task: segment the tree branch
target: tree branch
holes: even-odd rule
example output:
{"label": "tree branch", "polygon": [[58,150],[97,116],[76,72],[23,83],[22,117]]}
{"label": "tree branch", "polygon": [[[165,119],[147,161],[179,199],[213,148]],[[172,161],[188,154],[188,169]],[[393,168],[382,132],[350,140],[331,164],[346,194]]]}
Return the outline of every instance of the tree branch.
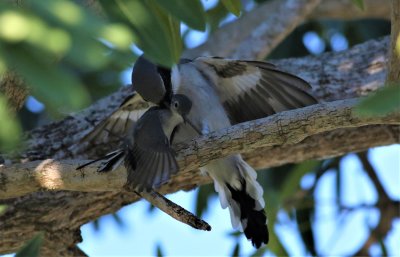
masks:
{"label": "tree branch", "polygon": [[382,0],[378,1],[374,0],[363,0],[364,4],[364,10],[360,10],[351,0],[323,0],[319,6],[314,10],[310,16],[311,19],[330,19],[351,20],[367,18],[377,18],[389,20],[390,18],[390,4],[389,0]]}
{"label": "tree branch", "polygon": [[207,223],[201,219],[191,213],[180,206],[171,201],[155,191],[149,192],[142,192],[138,194],[159,209],[167,214],[173,218],[194,228],[207,231],[211,231],[211,226]]}
{"label": "tree branch", "polygon": [[315,0],[309,1],[303,0],[299,1],[281,0],[273,0],[259,5],[238,19],[221,27],[209,37],[207,41],[196,48],[187,50],[183,55],[189,58],[205,55],[210,56],[215,56],[230,57],[242,59],[263,59],[288,35],[299,25],[309,19],[350,19],[375,18],[390,19],[390,5],[389,0],[378,1],[374,0],[364,0],[365,9],[361,10],[350,0],[329,0],[319,1]]}
{"label": "tree branch", "polygon": [[[400,125],[400,112],[378,117],[358,117],[352,109],[358,104],[358,99],[348,99],[328,103],[324,103],[290,111],[283,112],[261,119],[238,124],[229,128],[211,133],[195,139],[187,143],[180,144],[176,147],[181,172],[190,171],[203,166],[213,160],[236,153],[249,152],[261,147],[286,146],[292,146],[313,135],[341,128],[350,128],[381,124]],[[126,182],[126,172],[121,168],[103,175],[96,171],[97,164],[79,170],[75,170],[79,163],[75,161],[61,161],[47,160],[45,161],[37,161],[0,167],[1,187],[0,199],[11,198],[34,192],[40,189],[57,190],[70,190],[86,192],[95,191],[119,191]]]}
{"label": "tree branch", "polygon": [[184,53],[185,56],[190,58],[205,55],[239,58],[240,59],[262,59],[266,56],[291,32],[300,24],[301,24],[317,5],[319,4],[320,0],[299,0],[295,1],[287,0],[275,0],[264,3],[258,6],[248,13],[244,14],[241,18],[233,22],[227,24],[219,29],[203,44]]}
{"label": "tree branch", "polygon": [[387,78],[387,82],[390,84],[393,82],[400,82],[400,0],[391,0],[391,7],[392,5],[391,12],[391,44],[388,63],[389,65],[389,70]]}

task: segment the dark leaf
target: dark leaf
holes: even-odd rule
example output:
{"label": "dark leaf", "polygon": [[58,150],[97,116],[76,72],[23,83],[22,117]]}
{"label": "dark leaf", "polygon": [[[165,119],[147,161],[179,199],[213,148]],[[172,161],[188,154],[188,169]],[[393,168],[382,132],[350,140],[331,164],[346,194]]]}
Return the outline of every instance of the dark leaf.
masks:
{"label": "dark leaf", "polygon": [[317,168],[316,167],[320,165],[320,161],[310,160],[311,161],[306,161],[296,165],[291,171],[289,176],[285,179],[285,182],[280,191],[280,198],[282,202],[286,199],[287,199],[295,193],[299,188],[300,181],[303,176],[308,173],[315,170]]}
{"label": "dark leaf", "polygon": [[[13,116],[9,109],[6,97],[0,94],[0,120],[8,122],[0,122],[0,151],[8,151],[14,149],[18,144],[20,142],[22,130],[20,125],[14,114]],[[0,209],[0,215],[2,211],[1,204]]]}
{"label": "dark leaf", "polygon": [[7,208],[7,205],[1,204],[0,205],[0,215],[1,215],[6,212]]}
{"label": "dark leaf", "polygon": [[204,31],[206,27],[205,12],[201,3],[199,0],[184,1],[180,0],[171,0],[167,1],[163,0],[157,0],[157,3],[164,8],[168,12],[179,20],[185,23],[190,27],[197,30]]}
{"label": "dark leaf", "polygon": [[2,46],[0,42],[0,55],[4,56],[9,66],[13,67],[17,70],[19,75],[23,77],[28,83],[32,89],[32,94],[40,101],[44,103],[53,114],[64,113],[79,109],[87,105],[90,99],[89,95],[85,87],[81,84],[79,80],[66,70],[50,63],[46,60],[40,60],[30,51],[28,46],[21,44],[17,46]]}
{"label": "dark leaf", "polygon": [[229,11],[235,15],[235,16],[239,16],[241,12],[242,8],[242,5],[240,0],[221,0],[224,5],[227,9]]}
{"label": "dark leaf", "polygon": [[138,45],[146,54],[149,59],[162,65],[169,67],[178,61],[182,50],[182,44],[180,36],[180,26],[179,21],[175,19],[170,15],[155,2],[155,0],[140,1],[132,0],[122,0],[106,1],[104,0],[100,2],[107,8],[111,5],[115,5],[119,8],[119,12],[125,16],[125,19],[129,21],[136,32],[138,39]]}
{"label": "dark leaf", "polygon": [[210,27],[210,31],[211,33],[216,30],[219,26],[220,22],[228,15],[228,11],[227,10],[222,3],[223,2],[218,2],[218,4],[214,7],[208,10],[207,9],[206,16],[207,20]]}
{"label": "dark leaf", "polygon": [[312,217],[314,213],[314,201],[312,201],[313,206],[310,206],[310,201],[304,200],[303,203],[300,203],[296,206],[299,207],[295,210],[296,212],[296,221],[298,225],[300,234],[306,248],[309,253],[313,256],[317,256],[316,250],[315,246],[314,233],[311,221],[312,221]]}
{"label": "dark leaf", "polygon": [[357,6],[359,9],[364,10],[365,10],[364,4],[364,0],[352,0],[353,4]]}
{"label": "dark leaf", "polygon": [[41,232],[37,234],[30,240],[16,253],[15,257],[35,257],[39,256],[39,251],[41,246],[43,242],[43,233]]}
{"label": "dark leaf", "polygon": [[196,202],[195,211],[196,216],[201,217],[202,217],[203,213],[207,210],[208,204],[209,199],[213,196],[217,195],[216,194],[212,185],[204,185],[199,187],[195,202]]}

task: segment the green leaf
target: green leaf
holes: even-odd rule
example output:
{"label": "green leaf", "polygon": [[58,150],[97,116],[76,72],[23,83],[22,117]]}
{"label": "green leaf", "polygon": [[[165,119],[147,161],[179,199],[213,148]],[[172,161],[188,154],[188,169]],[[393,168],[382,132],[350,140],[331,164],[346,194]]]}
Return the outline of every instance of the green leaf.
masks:
{"label": "green leaf", "polygon": [[396,111],[400,111],[400,85],[388,85],[379,90],[375,93],[362,100],[355,110],[360,115],[368,116],[383,115]]}
{"label": "green leaf", "polygon": [[263,256],[266,251],[269,250],[274,253],[275,256],[288,256],[288,253],[285,248],[278,236],[275,232],[274,227],[279,209],[279,195],[274,190],[270,190],[266,188],[264,193],[264,197],[266,204],[268,220],[269,232],[269,241],[268,246],[261,247],[250,255],[256,257]]}
{"label": "green leaf", "polygon": [[312,206],[310,206],[310,202],[306,199],[304,199],[298,206],[295,211],[296,213],[296,221],[298,225],[300,234],[304,244],[309,253],[313,256],[318,256],[316,251],[315,244],[315,238],[313,229],[311,221],[312,221],[312,217],[314,213],[314,201],[312,201]]}
{"label": "green leaf", "polygon": [[[22,131],[20,124],[14,115],[10,111],[8,105],[7,99],[4,95],[0,94],[0,120],[5,122],[0,122],[0,151],[9,151],[15,148],[18,144],[20,142]],[[1,208],[0,211],[1,214]]]}
{"label": "green leaf", "polygon": [[39,256],[39,251],[41,246],[43,242],[43,233],[41,232],[40,231],[37,235],[30,240],[16,253],[15,257],[35,257]]}
{"label": "green leaf", "polygon": [[38,100],[43,102],[47,106],[49,111],[54,115],[68,112],[79,109],[85,106],[89,103],[90,99],[89,95],[86,89],[77,78],[61,67],[53,64],[44,58],[40,59],[35,56],[36,53],[26,45],[22,44],[15,46],[3,46],[0,41],[0,56],[4,56],[9,67],[13,67],[18,73],[21,76],[25,79],[32,89],[32,93]]}
{"label": "green leaf", "polygon": [[176,0],[167,0],[169,1],[161,0],[156,0],[158,4],[164,8],[168,12],[179,20],[185,23],[190,27],[197,30],[205,31],[206,25],[205,12],[201,3],[200,0],[192,0],[188,1]]}
{"label": "green leaf", "polygon": [[[182,42],[180,36],[180,26],[179,21],[175,19],[170,15],[153,0],[140,1],[132,0],[114,0],[121,12],[134,28],[138,37],[138,45],[146,54],[149,59],[164,66],[169,67],[178,62],[182,49]],[[110,5],[109,1],[104,1],[100,1],[107,6]]]}
{"label": "green leaf", "polygon": [[352,0],[353,4],[357,6],[360,10],[365,10],[364,1],[362,0]]}
{"label": "green leaf", "polygon": [[234,14],[235,16],[239,16],[241,12],[242,8],[242,5],[240,0],[221,0],[224,5],[225,6],[227,10]]}
{"label": "green leaf", "polygon": [[319,164],[320,166],[320,161],[313,160],[309,160],[296,165],[292,170],[288,178],[285,179],[285,182],[280,192],[280,202],[282,202],[291,196],[298,190],[300,181],[303,176],[308,173],[314,170]]}
{"label": "green leaf", "polygon": [[215,31],[219,26],[219,25],[224,18],[228,15],[228,11],[227,10],[221,2],[217,2],[219,3],[214,7],[206,11],[206,18],[209,25],[210,31],[211,33]]}
{"label": "green leaf", "polygon": [[0,207],[0,215],[1,215],[6,212],[7,208],[8,208],[7,205],[1,204]]}
{"label": "green leaf", "polygon": [[204,185],[199,187],[195,202],[196,204],[195,208],[195,212],[196,216],[201,217],[202,217],[202,214],[206,211],[208,206],[208,202],[211,197],[216,195],[216,194],[212,185]]}

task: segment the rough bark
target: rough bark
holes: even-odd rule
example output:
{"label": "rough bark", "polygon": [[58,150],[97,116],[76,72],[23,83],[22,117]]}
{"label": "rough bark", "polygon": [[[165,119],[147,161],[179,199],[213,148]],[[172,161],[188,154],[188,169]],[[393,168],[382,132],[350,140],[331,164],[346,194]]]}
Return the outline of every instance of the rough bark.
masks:
{"label": "rough bark", "polygon": [[[286,0],[269,1],[257,7],[250,12],[243,15],[243,18],[227,24],[218,30],[203,44],[183,54],[187,57],[193,57],[205,55],[239,58],[244,59],[263,59],[296,27],[303,22],[312,11],[320,2],[320,0],[300,0],[296,1]],[[225,42],[222,44],[217,42]]]}
{"label": "rough bark", "polygon": [[353,1],[349,0],[323,0],[319,6],[314,10],[310,16],[311,19],[331,19],[350,20],[368,18],[376,18],[390,20],[390,0],[363,0],[364,4],[364,10],[362,10],[355,5]]}
{"label": "rough bark", "polygon": [[[2,240],[0,247],[0,253],[9,253],[17,250],[25,240],[30,239],[36,231],[43,230],[46,235],[62,234],[64,248],[59,248],[63,256],[72,256],[71,248],[80,240],[78,236],[80,226],[102,215],[116,211],[123,206],[137,200],[137,196],[132,193],[122,193],[118,191],[106,192],[76,192],[64,191],[50,192],[46,190],[4,201],[9,207],[0,220],[0,233]],[[387,60],[388,38],[368,42],[341,53],[330,53],[319,56],[277,61],[277,65],[310,81],[313,87],[312,93],[322,101],[328,101],[351,98],[361,96],[375,90],[384,84],[387,70],[385,64]],[[129,89],[124,89],[96,103],[88,109],[62,120],[37,129],[32,132],[27,143],[27,149],[23,155],[28,160],[41,160],[50,158],[63,159],[68,157],[78,159],[88,156],[96,157],[96,151],[91,150],[86,153],[75,154],[71,149],[95,122],[103,118],[115,108],[128,93]],[[270,153],[278,153],[279,160],[269,164],[265,163],[263,167],[301,160],[305,155],[308,159],[314,155],[320,158],[329,157],[343,152],[363,150],[367,147],[398,142],[399,136],[399,126],[391,125],[379,125],[352,129],[337,130],[314,136],[292,146],[282,146],[287,152],[290,148],[292,154],[285,156],[278,147],[268,147],[264,150]],[[173,192],[183,189],[188,190],[200,184],[209,183],[209,178],[200,176],[195,172],[184,172],[177,176],[161,190],[161,193]],[[359,146],[351,144],[345,144],[346,141],[353,142],[357,139],[364,142]],[[251,160],[251,156],[260,156],[254,153],[247,153]],[[343,143],[338,150],[337,140]],[[319,155],[321,148],[326,150]]]}
{"label": "rough bark", "polygon": [[[237,153],[251,152],[261,147],[293,146],[311,136],[337,129],[350,128],[358,128],[363,126],[384,124],[389,125],[400,125],[400,112],[395,112],[384,116],[368,117],[358,116],[353,109],[359,103],[358,99],[348,99],[314,105],[308,107],[280,113],[261,119],[238,124],[229,128],[214,132],[182,144],[176,146],[178,157],[180,172],[189,172],[203,166],[213,160]],[[84,192],[107,191],[117,191],[122,189],[126,179],[126,173],[123,167],[115,171],[102,174],[96,172],[97,163],[76,171],[76,167],[80,165],[80,161],[59,161],[47,160],[0,167],[1,189],[0,199],[12,198],[35,192],[41,189],[56,190],[68,190]],[[194,176],[192,171],[189,176]]]}
{"label": "rough bark", "polygon": [[387,81],[389,84],[399,82],[400,80],[400,0],[391,0],[392,7],[391,10],[391,44],[389,56],[389,70],[387,78]]}
{"label": "rough bark", "polygon": [[16,111],[22,107],[28,94],[28,90],[23,80],[19,77],[13,72],[8,71],[3,74],[0,74],[0,93],[4,94],[9,103],[10,110]]}

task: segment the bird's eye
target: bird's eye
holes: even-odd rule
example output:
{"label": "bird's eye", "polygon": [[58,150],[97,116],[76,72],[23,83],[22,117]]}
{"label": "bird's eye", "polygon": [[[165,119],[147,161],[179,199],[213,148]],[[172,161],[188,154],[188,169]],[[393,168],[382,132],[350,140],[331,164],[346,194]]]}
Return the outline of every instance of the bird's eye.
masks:
{"label": "bird's eye", "polygon": [[178,102],[174,102],[174,107],[177,108],[178,108],[179,105]]}

